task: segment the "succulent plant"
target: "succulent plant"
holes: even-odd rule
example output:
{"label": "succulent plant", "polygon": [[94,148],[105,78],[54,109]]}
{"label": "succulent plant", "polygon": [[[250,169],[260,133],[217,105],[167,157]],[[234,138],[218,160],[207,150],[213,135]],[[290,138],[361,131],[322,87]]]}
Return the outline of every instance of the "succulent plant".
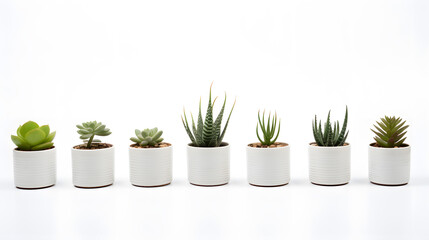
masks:
{"label": "succulent plant", "polygon": [[93,138],[96,136],[107,136],[111,134],[110,129],[108,128],[100,122],[94,121],[89,121],[91,122],[86,122],[81,125],[76,125],[76,127],[80,130],[76,131],[81,135],[80,138],[81,139],[87,144],[86,148],[90,148],[93,142],[101,142],[100,140],[96,139]]}
{"label": "succulent plant", "polygon": [[374,138],[378,146],[386,148],[390,148],[399,147],[405,142],[406,137],[404,137],[407,132],[405,131],[409,126],[404,124],[407,121],[404,121],[400,118],[393,117],[389,117],[385,116],[384,118],[381,118],[381,122],[376,121],[378,125],[374,125],[378,132],[372,129],[371,130],[378,136],[374,137]]}
{"label": "succulent plant", "polygon": [[[258,121],[256,129],[256,133],[259,140],[262,145],[267,146],[271,145],[275,143],[279,135],[280,131],[280,120],[277,121],[277,114],[274,114],[272,119],[270,122],[271,114],[272,113],[269,113],[267,123],[265,123],[265,110],[263,113],[262,120],[261,120],[259,111],[258,113]],[[259,135],[259,131],[258,127],[260,128],[263,134],[263,139],[262,141]],[[275,134],[277,125],[278,122],[277,134]]]}
{"label": "succulent plant", "polygon": [[332,126],[330,119],[330,110],[329,112],[327,120],[324,126],[324,130],[322,130],[322,126],[321,121],[317,122],[317,115],[313,123],[313,132],[314,138],[318,146],[343,146],[348,136],[348,130],[346,134],[347,127],[348,115],[348,108],[346,108],[345,118],[340,132],[340,126],[338,121]]}
{"label": "succulent plant", "polygon": [[235,101],[222,132],[221,131],[221,125],[226,102],[226,93],[225,95],[225,99],[222,107],[214,122],[213,119],[213,107],[215,102],[217,98],[216,97],[212,103],[211,98],[211,92],[212,86],[210,86],[209,99],[205,120],[203,121],[201,110],[201,97],[199,104],[199,113],[197,122],[196,126],[191,112],[192,124],[192,132],[188,122],[186,114],[184,109],[184,119],[182,116],[182,122],[188,135],[194,146],[201,147],[219,147],[221,144],[225,134],[231,115],[235,105]]}
{"label": "succulent plant", "polygon": [[148,129],[148,128],[141,131],[137,129],[136,128],[135,133],[137,137],[133,137],[129,139],[141,146],[154,146],[159,143],[163,141],[163,137],[162,139],[161,136],[163,133],[163,131],[158,131],[158,128]]}
{"label": "succulent plant", "polygon": [[54,145],[53,140],[56,134],[55,130],[52,134],[48,125],[39,126],[38,124],[32,121],[28,121],[17,129],[17,136],[13,135],[10,137],[15,144],[19,150],[32,151],[42,150],[50,148]]}

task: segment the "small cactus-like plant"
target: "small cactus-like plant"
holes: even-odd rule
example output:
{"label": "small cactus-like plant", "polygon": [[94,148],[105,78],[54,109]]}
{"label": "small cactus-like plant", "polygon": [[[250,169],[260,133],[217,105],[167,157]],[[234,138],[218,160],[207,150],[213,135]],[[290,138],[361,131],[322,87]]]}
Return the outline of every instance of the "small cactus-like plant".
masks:
{"label": "small cactus-like plant", "polygon": [[[269,113],[267,123],[265,123],[265,111],[263,112],[262,119],[260,118],[260,114],[258,110],[258,122],[256,128],[256,133],[259,140],[261,144],[265,146],[269,146],[275,143],[279,135],[280,131],[280,119],[278,120],[276,112],[273,116],[272,120],[270,119],[271,117],[271,113]],[[263,141],[260,137],[259,132],[259,128],[260,128],[263,134]],[[278,124],[278,128],[277,129],[277,124]],[[275,135],[276,131],[277,130],[277,135],[276,133]]]}
{"label": "small cactus-like plant", "polygon": [[79,129],[78,130],[77,132],[81,135],[79,139],[82,139],[84,143],[88,143],[87,144],[86,148],[91,148],[92,143],[98,142],[102,142],[100,140],[96,139],[93,138],[96,136],[107,136],[111,134],[110,129],[108,128],[100,122],[94,121],[89,121],[91,122],[87,122],[75,126]]}
{"label": "small cactus-like plant", "polygon": [[348,136],[348,131],[346,132],[347,128],[348,114],[348,108],[346,108],[345,118],[341,129],[340,131],[340,126],[338,121],[332,126],[330,119],[330,110],[329,112],[327,120],[324,125],[324,129],[322,129],[322,125],[321,121],[317,122],[317,115],[313,123],[313,132],[314,138],[318,146],[329,146],[327,147],[336,146],[343,146]]}
{"label": "small cactus-like plant", "polygon": [[40,126],[36,123],[32,121],[28,121],[17,129],[17,136],[13,135],[12,134],[11,138],[19,150],[30,151],[44,150],[53,147],[54,143],[52,142],[55,137],[56,132],[50,132],[50,127],[47,125]]}
{"label": "small cactus-like plant", "polygon": [[235,101],[224,127],[221,132],[221,125],[225,107],[226,101],[226,93],[225,95],[225,99],[222,107],[218,115],[214,121],[213,116],[213,107],[215,102],[217,98],[216,97],[212,103],[211,96],[211,90],[212,86],[210,86],[209,100],[205,120],[203,121],[201,110],[201,97],[200,99],[199,108],[199,112],[197,124],[196,126],[191,112],[192,124],[192,132],[190,126],[189,126],[186,114],[184,109],[184,119],[182,116],[182,122],[188,135],[194,146],[199,147],[219,147],[221,144],[225,134],[231,115],[235,105]]}
{"label": "small cactus-like plant", "polygon": [[137,137],[133,137],[129,139],[141,146],[154,146],[162,142],[164,138],[160,138],[163,133],[163,131],[158,131],[158,128],[148,129],[149,128],[142,130],[141,131],[137,129],[136,128],[135,133]]}
{"label": "small cactus-like plant", "polygon": [[407,132],[405,130],[410,126],[405,125],[405,121],[400,118],[393,117],[389,117],[385,116],[384,118],[381,118],[381,122],[377,121],[377,125],[374,125],[377,131],[371,129],[376,135],[374,138],[376,142],[379,147],[389,148],[400,147],[405,141],[406,137],[404,137]]}

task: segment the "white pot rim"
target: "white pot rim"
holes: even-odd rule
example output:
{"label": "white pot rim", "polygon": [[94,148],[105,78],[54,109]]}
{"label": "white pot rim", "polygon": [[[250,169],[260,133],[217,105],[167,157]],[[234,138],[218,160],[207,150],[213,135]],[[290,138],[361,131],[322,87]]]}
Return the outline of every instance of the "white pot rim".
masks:
{"label": "white pot rim", "polygon": [[352,145],[347,142],[344,143],[347,145],[341,146],[315,146],[311,145],[317,143],[315,142],[311,142],[310,144],[309,142],[309,147],[314,148],[329,149],[335,149],[346,148],[350,148],[351,146]]}
{"label": "white pot rim", "polygon": [[40,152],[46,152],[55,150],[56,148],[54,145],[52,148],[40,150],[30,151],[32,150],[27,151],[23,150],[19,150],[18,148],[13,149],[14,152],[20,152],[18,153],[28,154]]}
{"label": "white pot rim", "polygon": [[170,146],[159,148],[139,148],[131,147],[131,146],[130,144],[129,149],[135,150],[138,151],[155,151],[159,150],[172,148],[172,144],[170,144]]}
{"label": "white pot rim", "polygon": [[[290,148],[290,144],[282,142],[277,142],[279,143],[283,143],[288,145],[274,148],[260,148],[248,146],[250,145],[248,143],[246,146],[247,149],[253,149],[251,150],[256,149],[262,151],[273,151],[273,150],[275,151],[277,149],[281,149]],[[250,144],[252,144],[251,142]]]}
{"label": "white pot rim", "polygon": [[225,142],[223,142],[222,141],[221,146],[217,147],[198,147],[191,145],[194,143],[189,143],[188,146],[188,148],[203,149],[207,150],[218,149],[227,148],[229,147],[229,143]]}
{"label": "white pot rim", "polygon": [[98,151],[106,151],[111,149],[115,147],[113,146],[115,145],[111,144],[112,146],[107,148],[97,149],[75,149],[74,147],[81,145],[81,144],[77,145],[76,144],[73,148],[72,146],[72,151],[80,151],[78,152],[83,151],[83,152]]}
{"label": "white pot rim", "polygon": [[412,147],[408,144],[405,143],[403,144],[407,146],[395,148],[390,148],[378,147],[372,146],[377,143],[374,142],[372,143],[370,143],[369,146],[370,148],[377,149],[382,149],[395,151],[399,151],[399,150],[411,148]]}

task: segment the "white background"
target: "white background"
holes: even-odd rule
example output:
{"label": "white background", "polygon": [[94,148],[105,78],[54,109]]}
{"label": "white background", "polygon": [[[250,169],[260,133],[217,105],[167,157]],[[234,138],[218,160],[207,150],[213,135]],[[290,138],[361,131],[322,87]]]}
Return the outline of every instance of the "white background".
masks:
{"label": "white background", "polygon": [[[429,1],[381,1],[307,0],[285,1],[203,1],[199,0],[117,1],[29,1],[1,0],[0,8],[0,239],[286,239],[420,239],[427,238],[429,214],[429,126],[428,92],[429,62]],[[205,188],[192,186],[187,182],[186,159],[186,145],[189,141],[180,119],[183,107],[196,114],[200,95],[206,107],[209,87],[213,80],[213,94],[222,98],[225,91],[228,95],[228,109],[236,96],[238,101],[225,138],[231,145],[231,183],[223,187]],[[352,178],[349,185],[338,187],[323,187],[311,185],[308,180],[307,144],[312,140],[311,122],[315,114],[324,119],[331,108],[333,119],[343,120],[346,104],[350,111],[348,142],[352,144]],[[50,125],[57,133],[55,144],[58,150],[58,180],[56,187],[34,191],[14,189],[11,133],[28,120]],[[372,185],[367,180],[367,145],[373,140],[370,128],[374,122],[385,114],[403,117],[410,125],[407,142],[412,146],[412,177],[409,185],[402,187],[384,187]],[[255,130],[258,109],[276,110],[282,119],[282,131],[279,139],[291,144],[291,183],[279,188],[257,188],[246,184],[245,144],[256,141]],[[75,125],[90,120],[103,121],[114,133],[103,140],[116,146],[116,180],[114,185],[105,189],[87,190],[74,188],[71,181],[71,147],[80,143]],[[135,128],[156,127],[164,130],[164,139],[174,145],[174,180],[170,186],[153,189],[136,188],[129,184],[127,148]]]}

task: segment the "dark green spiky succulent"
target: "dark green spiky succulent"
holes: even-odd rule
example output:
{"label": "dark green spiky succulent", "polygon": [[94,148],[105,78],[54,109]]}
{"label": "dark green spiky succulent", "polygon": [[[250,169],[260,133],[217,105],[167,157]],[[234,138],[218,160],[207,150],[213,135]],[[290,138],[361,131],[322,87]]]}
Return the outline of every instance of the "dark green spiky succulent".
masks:
{"label": "dark green spiky succulent", "polygon": [[405,142],[406,137],[404,137],[407,132],[405,131],[409,126],[404,124],[407,121],[404,121],[400,118],[393,117],[389,117],[385,116],[385,118],[381,118],[381,122],[376,121],[378,125],[373,125],[378,131],[371,129],[376,135],[374,138],[378,146],[386,148],[390,148],[399,147]]}
{"label": "dark green spiky succulent", "polygon": [[50,129],[48,125],[39,126],[38,124],[32,121],[28,121],[17,129],[17,136],[13,135],[10,137],[15,144],[19,150],[30,151],[34,151],[48,149],[54,145],[53,140],[55,138],[56,132],[50,132]]}
{"label": "dark green spiky succulent", "polygon": [[135,131],[137,138],[135,137],[130,138],[130,140],[140,145],[141,146],[154,146],[159,143],[163,141],[163,137],[162,139],[161,136],[163,133],[163,131],[158,131],[158,128],[148,129],[148,128],[141,131],[137,129]]}
{"label": "dark green spiky succulent", "polygon": [[[269,146],[275,143],[279,135],[280,131],[280,120],[277,121],[277,114],[274,114],[274,115],[271,121],[270,122],[271,114],[272,113],[269,114],[267,123],[265,123],[265,110],[263,113],[262,120],[261,120],[259,111],[258,113],[258,121],[256,129],[256,133],[259,140],[261,144],[265,146]],[[258,127],[260,128],[263,134],[263,140],[261,139],[259,135],[259,131]],[[278,128],[276,129],[277,125],[278,123]],[[275,133],[277,129],[277,134],[275,134]]]}
{"label": "dark green spiky succulent", "polygon": [[111,134],[110,129],[108,128],[100,122],[94,121],[89,121],[91,122],[86,122],[81,125],[76,125],[76,127],[80,130],[76,131],[81,135],[80,138],[81,139],[87,144],[86,148],[91,148],[92,143],[95,142],[102,142],[99,140],[93,138],[97,135],[98,136],[107,136]]}
{"label": "dark green spiky succulent", "polygon": [[344,120],[343,125],[340,132],[340,126],[338,121],[332,126],[330,119],[330,110],[329,112],[327,120],[324,126],[324,130],[322,130],[322,126],[321,121],[317,122],[317,115],[313,123],[313,132],[314,138],[318,146],[343,146],[348,136],[348,131],[346,132],[347,128],[348,114],[348,108],[346,107],[345,119]]}
{"label": "dark green spiky succulent", "polygon": [[201,147],[219,147],[221,144],[225,134],[231,115],[235,105],[235,101],[222,132],[221,131],[221,125],[226,102],[226,93],[225,95],[225,99],[222,107],[215,121],[213,121],[213,106],[217,98],[214,99],[212,104],[211,97],[211,90],[212,86],[210,86],[209,100],[205,120],[203,121],[201,110],[201,98],[199,105],[199,112],[197,126],[195,126],[194,119],[191,112],[192,124],[192,132],[189,126],[185,111],[184,112],[184,120],[182,116],[182,122],[188,135],[194,146]]}

